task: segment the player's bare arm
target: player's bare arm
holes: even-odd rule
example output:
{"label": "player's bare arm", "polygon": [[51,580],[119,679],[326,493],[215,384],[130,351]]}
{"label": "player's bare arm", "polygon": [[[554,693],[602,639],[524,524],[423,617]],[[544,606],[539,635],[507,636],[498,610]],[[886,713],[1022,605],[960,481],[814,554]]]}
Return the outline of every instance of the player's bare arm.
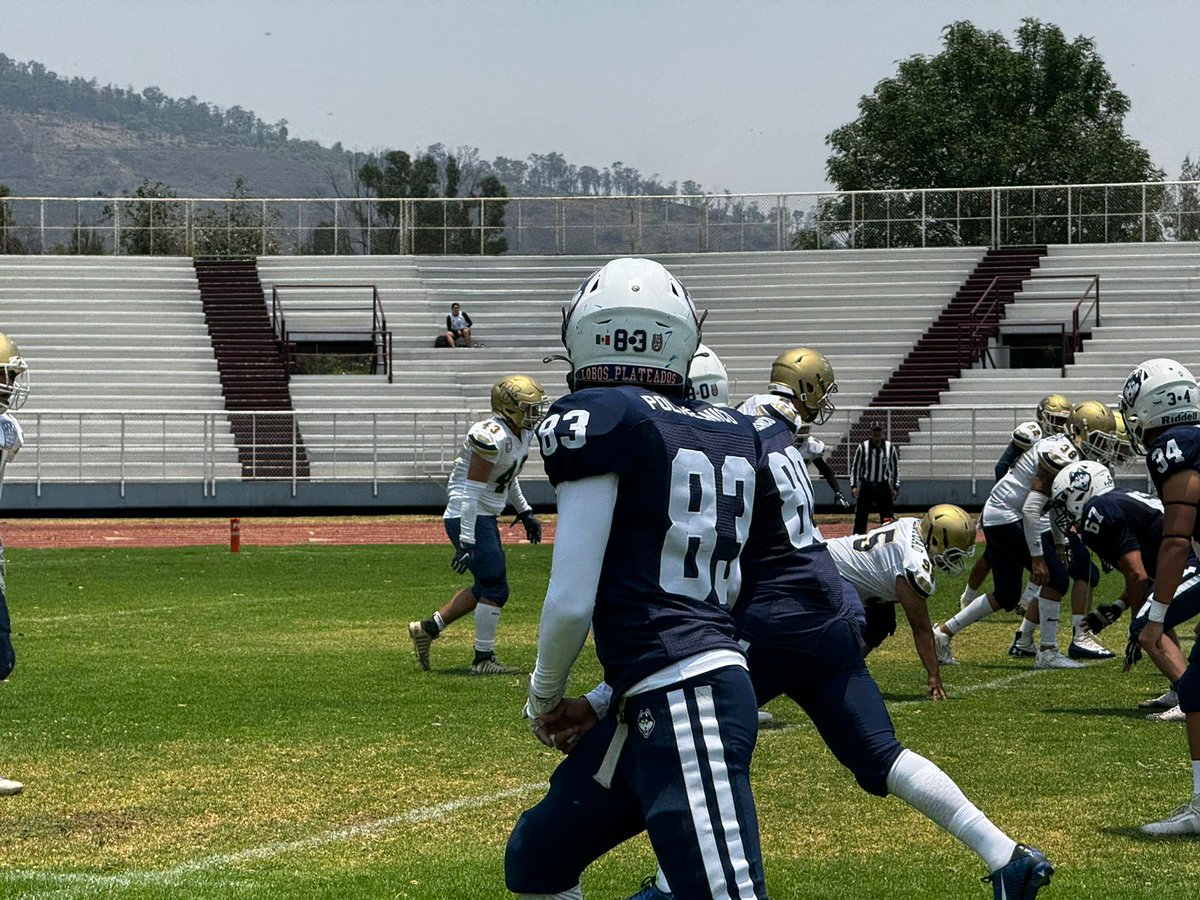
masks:
{"label": "player's bare arm", "polygon": [[903,575],[896,578],[898,601],[903,608],[911,628],[918,655],[927,673],[927,687],[931,700],[947,700],[940,676],[940,669],[934,644],[932,624],[929,614],[927,599],[919,594]]}

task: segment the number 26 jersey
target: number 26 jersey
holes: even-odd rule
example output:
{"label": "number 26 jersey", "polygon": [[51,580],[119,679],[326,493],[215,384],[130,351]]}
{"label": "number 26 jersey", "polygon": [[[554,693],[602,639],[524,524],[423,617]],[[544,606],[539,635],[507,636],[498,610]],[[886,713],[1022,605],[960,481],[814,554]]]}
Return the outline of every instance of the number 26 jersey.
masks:
{"label": "number 26 jersey", "polygon": [[736,562],[750,530],[760,443],[750,418],[697,400],[674,400],[652,391],[631,386],[582,389],[558,399],[536,430],[548,478],[556,488],[565,482],[614,473],[618,479],[617,495],[592,618],[597,654],[617,697],[640,680],[682,659],[711,650],[739,650],[728,605],[731,579],[736,581]]}

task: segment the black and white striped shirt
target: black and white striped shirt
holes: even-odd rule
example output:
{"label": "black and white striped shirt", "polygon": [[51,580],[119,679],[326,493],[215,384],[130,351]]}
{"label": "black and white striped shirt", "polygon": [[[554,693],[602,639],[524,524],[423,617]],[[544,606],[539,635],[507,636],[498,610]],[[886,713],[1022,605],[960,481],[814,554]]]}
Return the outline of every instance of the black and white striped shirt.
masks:
{"label": "black and white striped shirt", "polygon": [[885,482],[895,491],[900,485],[898,466],[898,456],[895,448],[890,441],[884,440],[880,446],[875,446],[871,440],[867,439],[860,444],[855,453],[851,471],[851,487],[858,488],[865,482]]}

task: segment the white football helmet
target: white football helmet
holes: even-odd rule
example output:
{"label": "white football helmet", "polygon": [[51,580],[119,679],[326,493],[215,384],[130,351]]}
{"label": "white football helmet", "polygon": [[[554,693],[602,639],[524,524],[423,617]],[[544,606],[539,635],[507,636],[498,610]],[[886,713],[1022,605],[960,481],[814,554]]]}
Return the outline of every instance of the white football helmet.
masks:
{"label": "white football helmet", "polygon": [[689,367],[698,347],[702,320],[685,288],[661,265],[649,259],[622,257],[609,262],[586,279],[563,311],[562,338],[572,371],[567,380],[572,390],[587,386],[631,384],[644,386],[667,393],[684,395]]}
{"label": "white football helmet", "polygon": [[0,332],[0,366],[3,370],[3,377],[0,381],[0,413],[19,410],[24,403],[29,393],[29,378],[28,367],[21,355],[18,346],[6,335]]}
{"label": "white football helmet", "polygon": [[729,407],[730,384],[727,372],[717,354],[701,342],[692,361],[688,376],[688,399],[700,399],[716,406]]}
{"label": "white football helmet", "polygon": [[1048,507],[1058,527],[1064,531],[1079,524],[1086,504],[1091,498],[1110,492],[1115,486],[1111,472],[1105,465],[1091,460],[1072,463],[1061,470],[1056,476],[1052,484]]}
{"label": "white football helmet", "polygon": [[1172,425],[1200,422],[1200,390],[1190,371],[1173,359],[1157,358],[1141,363],[1127,378],[1119,402],[1119,410],[1123,415],[1130,444],[1140,454],[1146,453],[1145,437],[1148,431]]}
{"label": "white football helmet", "polygon": [[1036,421],[1029,421],[1020,424],[1014,430],[1012,434],[1012,443],[1023,451],[1027,450],[1042,437],[1042,429]]}

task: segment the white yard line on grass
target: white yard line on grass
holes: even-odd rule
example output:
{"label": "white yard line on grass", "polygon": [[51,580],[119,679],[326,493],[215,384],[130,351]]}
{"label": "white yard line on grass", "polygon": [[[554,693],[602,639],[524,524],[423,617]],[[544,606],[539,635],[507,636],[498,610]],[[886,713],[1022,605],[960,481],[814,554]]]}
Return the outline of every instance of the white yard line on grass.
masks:
{"label": "white yard line on grass", "polygon": [[[396,827],[441,819],[467,809],[476,809],[544,789],[545,781],[521,785],[491,794],[462,798],[359,825],[333,829],[298,840],[282,841],[231,853],[202,857],[162,869],[140,870],[110,875],[70,872],[26,870],[0,870],[0,884],[7,880],[24,879],[53,883],[52,892],[79,890],[90,891],[139,885],[165,885],[186,877],[244,863],[269,859],[289,852],[310,849],[381,833]],[[985,682],[966,686],[951,692],[953,698],[1002,687],[1051,671],[1032,668]],[[892,712],[931,701],[921,699],[897,701],[886,704]],[[764,730],[759,738],[808,726],[800,723]],[[22,896],[36,897],[48,895],[33,893]]]}

